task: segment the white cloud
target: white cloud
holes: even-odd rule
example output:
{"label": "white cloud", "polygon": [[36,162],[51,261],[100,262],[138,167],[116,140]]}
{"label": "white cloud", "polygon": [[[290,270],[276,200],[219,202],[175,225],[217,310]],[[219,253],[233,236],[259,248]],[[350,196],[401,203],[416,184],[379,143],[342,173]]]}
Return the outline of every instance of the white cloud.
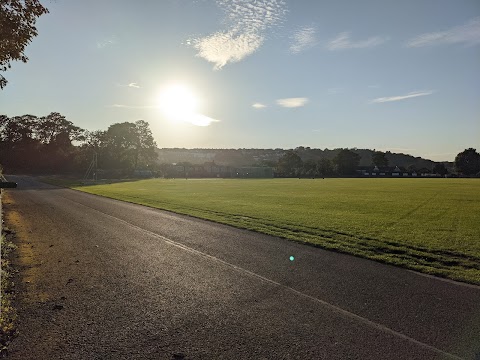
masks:
{"label": "white cloud", "polygon": [[221,120],[214,119],[209,117],[202,114],[193,114],[189,116],[190,117],[184,119],[184,122],[189,123],[196,126],[200,126],[203,127],[208,126],[215,122],[219,122]]}
{"label": "white cloud", "polygon": [[[215,122],[219,122],[221,120],[214,119],[205,115],[199,113],[191,112],[184,113],[179,113],[172,117],[175,122],[186,123],[191,124],[197,126],[208,126]],[[114,104],[106,107],[112,108],[131,109],[160,109],[160,106],[156,105],[130,105],[118,104]]]}
{"label": "white cloud", "polygon": [[362,41],[352,42],[350,36],[350,32],[341,33],[327,44],[327,49],[332,50],[340,50],[357,48],[369,48],[377,46],[389,40],[387,37],[375,36]]}
{"label": "white cloud", "polygon": [[256,103],[252,104],[252,107],[256,109],[260,109],[268,107],[267,106],[261,103]]}
{"label": "white cloud", "polygon": [[425,91],[421,92],[417,91],[418,92],[411,92],[405,95],[398,96],[386,97],[377,98],[375,99],[370,101],[370,103],[380,103],[398,101],[416,97],[425,96],[433,94],[433,91]]}
{"label": "white cloud", "polygon": [[116,83],[115,85],[119,87],[123,87],[138,88],[142,88],[137,84],[139,83],[132,82],[131,83],[125,84]]}
{"label": "white cloud", "polygon": [[271,29],[280,24],[283,20],[286,10],[285,0],[217,0],[217,5],[224,10],[226,17],[225,21],[229,26],[225,29],[216,32],[207,36],[189,40],[188,39],[187,44],[191,44],[197,51],[197,55],[214,64],[214,69],[218,70],[227,64],[237,62],[252,54],[259,49],[265,40],[267,30]]}
{"label": "white cloud", "polygon": [[118,42],[115,36],[110,37],[112,38],[108,38],[97,42],[96,45],[98,49],[103,49],[103,48],[117,44]]}
{"label": "white cloud", "polygon": [[290,47],[290,51],[295,54],[306,50],[316,45],[317,40],[316,39],[316,29],[311,26],[309,27],[305,27],[301,29],[296,31],[292,36],[293,42]]}
{"label": "white cloud", "polygon": [[214,69],[219,70],[228,63],[238,62],[247,56],[253,53],[262,45],[264,38],[257,34],[239,33],[231,31],[223,33],[219,32],[207,37],[195,44],[195,47],[198,51],[197,56],[201,57],[210,62],[214,63]]}
{"label": "white cloud", "polygon": [[281,107],[293,108],[305,106],[308,101],[308,99],[306,98],[286,98],[284,99],[279,99],[276,101],[278,105],[283,106]]}
{"label": "white cloud", "polygon": [[445,31],[427,33],[419,35],[407,41],[406,46],[409,47],[413,47],[434,46],[436,45],[462,43],[471,46],[480,44],[480,16],[469,21],[463,25],[454,27]]}

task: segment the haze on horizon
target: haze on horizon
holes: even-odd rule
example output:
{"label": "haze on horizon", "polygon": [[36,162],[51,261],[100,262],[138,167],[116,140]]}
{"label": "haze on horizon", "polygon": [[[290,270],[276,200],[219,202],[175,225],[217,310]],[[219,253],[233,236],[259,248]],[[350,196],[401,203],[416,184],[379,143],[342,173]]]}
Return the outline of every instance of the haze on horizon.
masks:
{"label": "haze on horizon", "polygon": [[16,63],[4,74],[10,83],[0,93],[0,113],[12,116],[27,114],[42,116],[54,111],[61,113],[77,125],[90,130],[105,129],[113,123],[142,119],[149,122],[158,147],[211,148],[293,148],[300,146],[315,148],[365,148],[405,153],[437,161],[452,161],[456,154],[469,147],[480,149],[480,4],[477,0],[367,1],[360,2],[343,0],[326,2],[282,0],[172,0],[135,2],[125,0],[83,1],[66,0],[51,2],[43,0],[50,13],[41,17],[37,24],[39,34],[27,48],[28,64]]}

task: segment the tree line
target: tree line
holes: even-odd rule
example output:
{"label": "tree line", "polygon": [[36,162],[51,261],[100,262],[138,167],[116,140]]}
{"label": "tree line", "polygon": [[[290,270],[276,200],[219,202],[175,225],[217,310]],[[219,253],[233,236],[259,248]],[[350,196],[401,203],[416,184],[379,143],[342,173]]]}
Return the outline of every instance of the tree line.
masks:
{"label": "tree line", "polygon": [[[111,124],[107,130],[87,131],[77,126],[56,111],[44,116],[26,115],[10,117],[0,114],[0,163],[9,172],[75,174],[83,174],[96,154],[98,168],[102,170],[105,177],[117,177],[130,176],[137,170],[154,170],[161,176],[163,167],[157,160],[157,148],[148,123],[144,120]],[[359,167],[361,156],[353,149],[339,149],[333,158],[323,157],[316,159],[305,157],[305,147],[287,151],[275,161],[268,160],[247,164],[251,166],[268,166],[274,168],[277,177],[308,177],[355,176]],[[456,174],[464,176],[480,176],[480,154],[472,147],[458,154],[454,162]],[[383,169],[389,166],[389,158],[392,154],[374,150],[371,156],[371,165]],[[437,163],[427,171],[444,176],[450,172],[443,163]],[[411,172],[417,171],[413,165],[400,170]]]}
{"label": "tree line", "polygon": [[116,171],[121,175],[125,175],[137,169],[154,166],[157,158],[156,147],[148,122],[141,120],[134,122],[115,123],[106,130],[88,131],[76,126],[64,116],[57,112],[53,112],[48,115],[40,117],[33,115],[26,115],[11,117],[0,115],[0,162],[7,172],[50,173],[80,173],[87,168],[94,154],[98,154],[98,167],[110,171]]}
{"label": "tree line", "polygon": [[[275,167],[277,171],[277,175],[283,177],[302,177],[335,176],[355,176],[359,167],[361,156],[353,150],[345,149],[340,149],[333,159],[325,158],[321,158],[316,161],[308,159],[304,162],[297,152],[293,150],[289,150],[279,159],[278,163],[270,163],[270,165]],[[473,148],[469,148],[457,154],[455,159],[453,173],[450,173],[444,163],[437,163],[430,169],[418,169],[412,165],[406,168],[402,167],[398,168],[402,172],[410,172],[423,171],[442,176],[448,175],[457,176],[480,177],[480,154]],[[377,168],[377,172],[387,169],[389,165],[389,161],[387,157],[387,153],[379,151],[374,151],[371,158],[371,167]]]}

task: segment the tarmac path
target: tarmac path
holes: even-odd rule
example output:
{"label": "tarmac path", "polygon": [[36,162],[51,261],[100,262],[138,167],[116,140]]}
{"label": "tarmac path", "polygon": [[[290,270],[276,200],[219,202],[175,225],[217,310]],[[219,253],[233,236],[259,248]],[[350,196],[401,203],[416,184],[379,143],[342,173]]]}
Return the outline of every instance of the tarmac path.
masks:
{"label": "tarmac path", "polygon": [[444,280],[359,258],[315,248],[278,238],[167,212],[43,184],[30,177],[9,176],[9,181],[18,181],[18,189],[7,191],[5,205],[7,221],[17,232],[17,257],[14,262],[20,271],[17,277],[18,336],[10,346],[8,359],[331,359],[480,359],[480,287]]}

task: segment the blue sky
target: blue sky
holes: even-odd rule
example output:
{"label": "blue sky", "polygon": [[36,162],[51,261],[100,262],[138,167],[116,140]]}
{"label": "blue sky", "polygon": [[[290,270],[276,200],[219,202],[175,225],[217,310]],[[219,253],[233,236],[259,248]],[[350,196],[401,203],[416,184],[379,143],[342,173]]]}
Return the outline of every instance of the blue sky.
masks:
{"label": "blue sky", "polygon": [[468,147],[480,148],[480,2],[476,0],[367,0],[363,1],[251,0],[94,0],[44,1],[51,12],[38,20],[39,34],[27,48],[28,64],[14,63],[12,69],[4,74],[10,84],[0,93],[0,113],[12,116],[30,113],[41,116],[57,110],[79,126],[91,130],[106,129],[113,123],[143,119],[149,122],[158,147],[249,148],[293,148],[299,146],[322,148],[355,147],[402,152],[435,160],[453,160],[457,153]]}

